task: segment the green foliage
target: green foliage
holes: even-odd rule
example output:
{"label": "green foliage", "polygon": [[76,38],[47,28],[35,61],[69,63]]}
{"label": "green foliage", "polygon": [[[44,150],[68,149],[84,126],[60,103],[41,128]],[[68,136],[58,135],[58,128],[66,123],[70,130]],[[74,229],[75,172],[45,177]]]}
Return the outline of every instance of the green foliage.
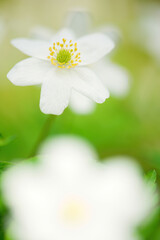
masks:
{"label": "green foliage", "polygon": [[[160,238],[160,206],[157,206],[153,211],[144,221],[137,229],[137,234],[140,238],[140,240],[159,240]],[[153,194],[157,194],[155,192],[156,189],[157,191],[157,184],[156,182],[157,178],[157,174],[155,170],[151,170],[145,175],[145,179],[147,183],[152,188],[153,192]],[[159,198],[157,195],[157,203],[159,202]]]}
{"label": "green foliage", "polygon": [[149,171],[146,175],[145,178],[147,182],[151,187],[153,190],[156,190],[157,186],[156,182],[157,178],[157,174],[155,170],[153,170]]}
{"label": "green foliage", "polygon": [[13,163],[12,162],[0,161],[0,174],[9,167],[13,165]]}
{"label": "green foliage", "polygon": [[159,240],[160,238],[160,207],[156,207],[158,208],[152,213],[152,217],[151,215],[138,229],[137,232],[138,236],[139,234],[140,240]]}
{"label": "green foliage", "polygon": [[15,136],[3,137],[3,136],[0,132],[0,147],[6,146],[7,145],[12,142],[15,138]]}

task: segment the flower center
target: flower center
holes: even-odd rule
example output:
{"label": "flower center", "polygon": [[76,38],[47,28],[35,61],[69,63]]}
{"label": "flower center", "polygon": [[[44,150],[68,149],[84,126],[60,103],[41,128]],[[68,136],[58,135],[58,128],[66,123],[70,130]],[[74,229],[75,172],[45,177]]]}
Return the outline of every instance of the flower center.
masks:
{"label": "flower center", "polygon": [[80,222],[85,219],[86,215],[86,210],[84,205],[81,201],[75,200],[70,200],[70,201],[66,203],[62,209],[62,217],[65,222],[76,223]]}
{"label": "flower center", "polygon": [[71,59],[71,55],[70,51],[69,51],[65,49],[62,49],[58,52],[56,60],[60,63],[64,64],[62,63],[68,63]]}
{"label": "flower center", "polygon": [[80,53],[78,52],[77,43],[73,43],[72,40],[68,41],[67,40],[63,38],[62,41],[63,42],[54,42],[52,47],[49,48],[50,54],[47,58],[51,60],[51,63],[59,68],[72,68],[76,66],[81,62]]}

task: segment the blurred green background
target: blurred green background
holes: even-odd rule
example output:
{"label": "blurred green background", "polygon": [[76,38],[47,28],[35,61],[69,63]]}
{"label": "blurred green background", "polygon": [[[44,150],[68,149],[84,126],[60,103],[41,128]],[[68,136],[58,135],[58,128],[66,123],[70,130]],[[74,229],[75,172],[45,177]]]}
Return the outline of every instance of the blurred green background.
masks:
{"label": "blurred green background", "polygon": [[[124,67],[129,71],[132,80],[131,89],[127,97],[123,99],[111,97],[103,104],[97,105],[96,111],[88,115],[77,115],[67,108],[64,113],[56,118],[49,135],[65,134],[63,133],[76,134],[82,136],[89,140],[96,148],[99,154],[100,158],[117,155],[127,155],[135,158],[146,172],[151,169],[155,169],[158,175],[160,174],[160,64],[142,48],[134,42],[131,36],[133,34],[138,34],[132,32],[133,26],[141,14],[141,9],[154,1],[149,1],[141,0],[68,0],[0,0],[0,20],[2,19],[5,25],[5,35],[0,45],[0,162],[2,167],[5,162],[11,162],[15,159],[26,158],[32,149],[47,118],[39,109],[39,104],[40,88],[36,87],[19,87],[15,86],[8,80],[6,76],[9,70],[18,62],[27,57],[10,45],[11,38],[24,37],[28,37],[31,29],[37,25],[42,25],[57,30],[63,26],[65,17],[68,11],[75,8],[80,7],[86,10],[91,14],[94,28],[108,23],[117,26],[122,33],[122,39],[111,57],[112,61]],[[147,239],[160,239],[159,234],[154,238],[144,238]]]}

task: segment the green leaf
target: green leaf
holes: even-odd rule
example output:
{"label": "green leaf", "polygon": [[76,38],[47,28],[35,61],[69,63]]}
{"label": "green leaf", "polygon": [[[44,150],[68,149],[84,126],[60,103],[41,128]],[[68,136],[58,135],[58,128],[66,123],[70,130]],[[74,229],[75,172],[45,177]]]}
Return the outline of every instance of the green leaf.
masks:
{"label": "green leaf", "polygon": [[146,180],[149,182],[156,183],[157,175],[157,174],[155,170],[153,170],[149,171],[146,175]]}
{"label": "green leaf", "polygon": [[136,233],[140,238],[142,240],[159,240],[160,238],[160,227],[159,223],[160,213],[160,207],[156,207],[158,208],[156,209],[152,212],[152,214],[149,218],[145,219],[147,220],[137,228]]}
{"label": "green leaf", "polygon": [[4,171],[9,167],[14,165],[14,163],[12,162],[0,161],[0,174]]}
{"label": "green leaf", "polygon": [[[141,240],[151,240],[149,239],[155,240],[159,240],[160,238],[160,228],[159,224],[160,208],[158,205],[145,220],[140,224],[136,230],[136,234],[138,235]],[[157,184],[156,182],[157,178],[157,174],[155,170],[151,170],[145,175],[145,179],[148,185],[152,188],[153,192],[157,198],[157,203],[159,199],[159,198],[157,194],[156,195]]]}
{"label": "green leaf", "polygon": [[157,178],[157,174],[155,170],[152,170],[148,172],[145,177],[146,182],[148,183],[153,190],[156,190],[157,185],[156,182]]}
{"label": "green leaf", "polygon": [[5,146],[12,142],[15,138],[15,136],[3,137],[1,133],[0,135],[0,147]]}

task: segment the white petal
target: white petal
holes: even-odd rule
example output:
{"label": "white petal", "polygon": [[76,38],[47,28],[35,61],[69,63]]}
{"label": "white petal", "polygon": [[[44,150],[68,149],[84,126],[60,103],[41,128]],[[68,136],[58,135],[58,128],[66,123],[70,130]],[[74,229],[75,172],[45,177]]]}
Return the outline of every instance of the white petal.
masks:
{"label": "white petal", "polygon": [[63,178],[68,179],[72,178],[72,180],[80,177],[81,179],[82,175],[92,167],[92,163],[94,164],[95,159],[97,159],[97,155],[95,151],[91,145],[86,141],[82,139],[77,137],[69,136],[62,135],[46,142],[40,153],[41,156],[46,156],[45,159],[42,159],[43,166],[42,167],[48,171],[54,176],[52,177],[58,176],[59,180],[63,181],[65,179]]}
{"label": "white petal", "polygon": [[46,60],[48,60],[47,57],[49,54],[49,48],[50,46],[48,42],[40,40],[28,39],[22,38],[18,38],[20,39],[13,39],[11,42],[13,46],[14,46],[21,51],[27,55],[38,58]]}
{"label": "white petal", "polygon": [[76,36],[76,37],[80,37],[84,35],[88,34],[91,28],[91,17],[88,12],[83,10],[84,9],[75,9],[77,10],[70,11],[67,16],[65,23],[66,23],[65,25],[71,29],[72,29]]}
{"label": "white petal", "polygon": [[109,89],[110,93],[115,96],[120,97],[126,96],[127,92],[128,94],[130,83],[129,75],[128,73],[124,68],[105,60],[102,60],[93,65],[92,68],[95,72],[100,78],[105,86]]}
{"label": "white petal", "polygon": [[81,38],[77,41],[78,52],[82,53],[81,54],[81,58],[82,62],[81,61],[80,65],[84,65],[91,64],[96,62],[106,55],[108,53],[114,48],[114,44],[112,40],[108,37],[103,34],[99,33],[94,33],[96,34],[91,34],[87,36],[85,36]]}
{"label": "white petal", "polygon": [[40,108],[43,113],[47,114],[51,114],[60,115],[68,105],[69,104],[69,100],[71,89],[68,79],[68,76],[67,71],[64,71],[61,69],[54,68],[50,71],[49,71],[42,85],[40,103]]}
{"label": "white petal", "polygon": [[94,102],[85,96],[81,94],[76,91],[72,90],[69,106],[73,112],[77,113],[78,114],[88,114],[93,112],[95,108],[96,105],[95,102]]}
{"label": "white petal", "polygon": [[34,58],[28,58],[18,63],[11,69],[7,75],[8,79],[14,84],[20,86],[25,86],[41,84],[45,77],[45,74],[53,67],[49,62],[42,60],[41,60]]}
{"label": "white petal", "polygon": [[55,34],[51,40],[51,42],[58,41],[60,41],[64,38],[68,40],[74,40],[75,38],[74,32],[70,29],[66,28],[64,28],[62,29]]}
{"label": "white petal", "polygon": [[138,221],[143,220],[140,218],[144,217],[151,207],[150,203],[154,204],[151,198],[152,198],[150,194],[149,188],[144,183],[140,172],[138,166],[132,161],[133,159],[118,156],[109,159],[105,159],[108,161],[102,167],[98,177],[97,182],[100,181],[97,187],[97,195],[105,202],[111,203],[109,210],[112,215],[116,208],[115,214],[115,218],[117,214],[121,220],[123,224],[130,223],[130,225],[137,225]]}
{"label": "white petal", "polygon": [[97,76],[90,68],[86,67],[77,67],[73,69],[70,69],[71,75],[71,79],[70,79],[72,87],[78,92],[79,92],[89,98],[98,103],[102,103],[109,97],[109,93],[105,86],[103,85],[101,81]]}

